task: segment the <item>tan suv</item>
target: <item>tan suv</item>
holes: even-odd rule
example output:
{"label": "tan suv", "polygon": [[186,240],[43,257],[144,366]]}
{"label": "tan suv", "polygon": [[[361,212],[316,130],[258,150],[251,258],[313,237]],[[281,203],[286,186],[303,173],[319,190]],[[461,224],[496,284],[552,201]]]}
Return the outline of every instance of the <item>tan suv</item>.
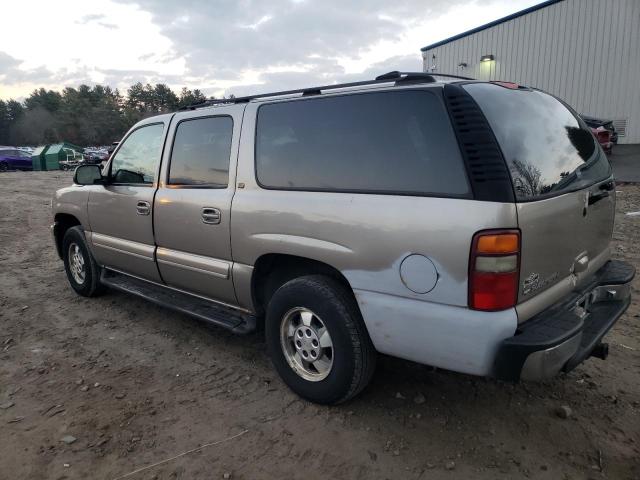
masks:
{"label": "tan suv", "polygon": [[373,374],[377,352],[460,372],[509,380],[546,378],[571,369],[590,356],[607,357],[603,337],[629,305],[633,266],[610,258],[609,243],[613,227],[615,192],[609,162],[587,127],[571,108],[552,96],[531,88],[436,75],[392,72],[370,81],[208,102],[180,112],[143,119],[128,132],[102,171],[96,165],[78,167],[73,186],[57,191],[53,203],[55,242],[72,286],[80,295],[95,296],[103,286],[129,292],[239,333],[248,333],[262,325],[274,367],[293,391],[312,401],[331,404],[346,401],[364,388]]}

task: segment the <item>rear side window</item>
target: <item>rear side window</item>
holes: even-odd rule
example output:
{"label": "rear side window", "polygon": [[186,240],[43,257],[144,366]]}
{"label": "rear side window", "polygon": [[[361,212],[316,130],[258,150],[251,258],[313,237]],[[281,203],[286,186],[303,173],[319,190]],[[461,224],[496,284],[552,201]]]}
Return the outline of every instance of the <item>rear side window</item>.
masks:
{"label": "rear side window", "polygon": [[228,179],[233,123],[230,116],[220,116],[187,120],[180,122],[177,128],[171,156],[169,178],[169,184],[179,185],[206,186],[222,188],[228,186]]}
{"label": "rear side window", "polygon": [[482,109],[497,138],[509,167],[517,199],[523,201],[533,200],[581,189],[610,176],[610,165],[601,149],[597,146],[591,131],[580,123],[571,111],[553,96],[534,90],[516,90],[485,83],[477,83],[464,86]]}
{"label": "rear side window", "polygon": [[267,104],[260,107],[258,112],[256,142],[256,170],[258,182],[265,188],[322,191],[362,192],[417,195],[469,196],[470,191],[458,146],[445,109],[440,99],[434,93],[423,91],[396,91],[358,94]]}

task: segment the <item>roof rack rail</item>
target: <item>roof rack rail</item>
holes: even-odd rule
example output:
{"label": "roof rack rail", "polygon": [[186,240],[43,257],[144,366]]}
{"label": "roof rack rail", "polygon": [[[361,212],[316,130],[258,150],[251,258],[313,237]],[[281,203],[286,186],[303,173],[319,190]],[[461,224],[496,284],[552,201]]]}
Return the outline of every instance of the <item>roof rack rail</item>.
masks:
{"label": "roof rack rail", "polygon": [[394,82],[397,85],[416,83],[431,83],[436,81],[434,76],[441,76],[468,80],[472,80],[471,78],[445,74],[418,72],[405,72],[394,71],[378,76],[372,80],[327,85],[307,88],[282,91],[238,97],[226,99],[212,99],[180,108],[180,110],[193,110],[215,105],[244,103],[257,99],[295,94],[299,93],[304,96],[319,95],[324,90],[328,90],[346,88]]}
{"label": "roof rack rail", "polygon": [[459,79],[464,80],[475,80],[474,78],[457,75],[433,72],[410,72],[392,71],[376,77],[376,80],[387,80],[406,81],[410,81],[416,79],[422,78],[426,79],[431,78],[438,76],[442,77]]}

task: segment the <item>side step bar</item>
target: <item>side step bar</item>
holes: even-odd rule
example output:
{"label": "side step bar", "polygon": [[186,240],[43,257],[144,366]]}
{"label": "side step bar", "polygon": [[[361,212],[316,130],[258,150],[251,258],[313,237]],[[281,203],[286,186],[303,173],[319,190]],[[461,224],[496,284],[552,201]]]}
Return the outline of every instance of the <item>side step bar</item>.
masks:
{"label": "side step bar", "polygon": [[101,276],[101,283],[110,288],[139,296],[156,304],[197,318],[239,334],[246,334],[256,330],[256,316],[198,297],[111,270],[103,269]]}

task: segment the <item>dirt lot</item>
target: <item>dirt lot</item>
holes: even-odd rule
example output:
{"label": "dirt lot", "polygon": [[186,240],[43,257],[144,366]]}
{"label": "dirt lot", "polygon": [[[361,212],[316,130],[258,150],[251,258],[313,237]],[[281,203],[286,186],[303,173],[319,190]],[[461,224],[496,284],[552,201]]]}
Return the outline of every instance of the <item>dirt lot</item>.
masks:
{"label": "dirt lot", "polygon": [[[544,384],[512,385],[446,372],[391,358],[381,358],[372,384],[358,399],[337,408],[320,407],[300,400],[284,387],[270,365],[260,336],[239,337],[114,291],[94,300],[73,294],[51,242],[49,200],[54,190],[70,183],[70,174],[59,172],[0,173],[0,479],[113,479],[204,445],[239,434],[245,434],[126,477],[130,479],[271,479],[294,478],[376,479],[380,478],[427,479],[453,478],[638,479],[640,474],[640,280],[635,280],[633,305],[608,337],[612,350],[606,363],[593,358],[571,373]],[[640,217],[624,216],[624,212],[640,210],[640,186],[620,186],[613,254],[640,266]],[[555,410],[562,405],[572,409],[569,419],[560,418]]]}

